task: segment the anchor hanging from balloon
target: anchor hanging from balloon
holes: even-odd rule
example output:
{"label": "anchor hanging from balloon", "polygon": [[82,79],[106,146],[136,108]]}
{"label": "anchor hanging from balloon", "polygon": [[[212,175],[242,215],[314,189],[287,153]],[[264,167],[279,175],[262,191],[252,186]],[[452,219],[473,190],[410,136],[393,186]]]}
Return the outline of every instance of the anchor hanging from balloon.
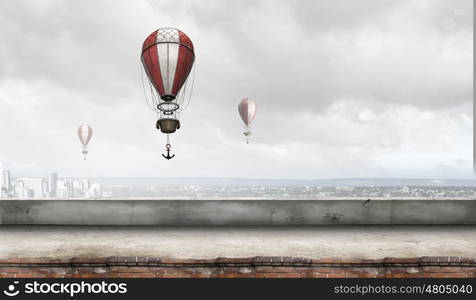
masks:
{"label": "anchor hanging from balloon", "polygon": [[168,160],[169,160],[174,157],[175,157],[175,155],[174,153],[171,157],[170,154],[171,149],[170,151],[171,146],[169,138],[169,135],[167,135],[167,140],[166,149],[167,155],[163,154],[161,155]]}
{"label": "anchor hanging from balloon", "polygon": [[166,147],[167,155],[163,154],[161,155],[168,160],[169,160],[174,157],[175,157],[175,155],[174,153],[171,157],[170,154],[170,149],[171,145],[170,144],[166,144]]}
{"label": "anchor hanging from balloon", "polygon": [[[156,128],[167,135],[167,140],[166,147],[167,155],[163,154],[161,155],[169,161],[176,154],[170,155],[170,150],[171,146],[169,138],[169,134],[173,133],[180,128],[179,113],[189,104],[185,102],[188,78],[193,66],[195,58],[193,43],[187,35],[178,29],[172,28],[160,28],[149,35],[143,43],[141,58],[143,69],[147,75],[150,91],[150,99],[148,99],[145,86],[143,85],[145,98],[148,105],[157,115],[158,119],[156,123]],[[193,84],[192,78],[192,86],[189,93],[188,102],[190,101]]]}

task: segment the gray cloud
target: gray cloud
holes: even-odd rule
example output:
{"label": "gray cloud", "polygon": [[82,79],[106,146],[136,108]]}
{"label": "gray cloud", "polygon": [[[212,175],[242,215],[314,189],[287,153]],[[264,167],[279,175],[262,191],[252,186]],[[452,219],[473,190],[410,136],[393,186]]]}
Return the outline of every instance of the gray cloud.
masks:
{"label": "gray cloud", "polygon": [[[442,165],[456,176],[469,175],[470,167],[456,162],[469,161],[471,131],[466,119],[471,118],[473,49],[472,2],[436,0],[418,1],[405,0],[321,1],[179,1],[4,1],[0,3],[0,34],[5,42],[0,47],[0,140],[10,142],[0,148],[0,159],[26,172],[40,173],[49,168],[59,169],[62,173],[176,176],[254,176],[275,177],[391,176],[415,174],[415,164],[422,159],[421,153],[435,153],[434,162],[423,161],[419,174],[442,174]],[[188,34],[195,43],[197,55],[194,94],[189,109],[182,114],[183,128],[172,137],[178,156],[176,161],[165,162],[160,159],[164,137],[155,132],[153,114],[146,108],[142,93],[139,59],[141,43],[152,30],[164,26],[176,26]],[[259,103],[251,146],[243,145],[242,128],[236,109],[237,101],[249,96]],[[91,160],[95,167],[88,169],[77,161],[78,144],[74,131],[83,122],[90,122],[95,130]],[[402,167],[394,163],[395,157],[405,157]]]}

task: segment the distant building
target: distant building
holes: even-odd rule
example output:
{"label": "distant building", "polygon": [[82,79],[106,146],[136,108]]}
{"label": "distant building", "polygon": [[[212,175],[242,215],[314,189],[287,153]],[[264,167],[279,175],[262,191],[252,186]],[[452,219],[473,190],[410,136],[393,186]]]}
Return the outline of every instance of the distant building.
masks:
{"label": "distant building", "polygon": [[354,189],[353,187],[349,186],[337,186],[335,189],[335,190],[340,191],[353,191]]}
{"label": "distant building", "polygon": [[15,188],[14,192],[16,197],[19,198],[23,199],[26,198],[33,198],[33,191],[28,189],[25,185],[23,181],[16,181],[15,184]]}
{"label": "distant building", "polygon": [[4,170],[3,173],[3,185],[5,189],[5,190],[8,194],[10,192],[12,188],[10,172],[9,170]]}
{"label": "distant building", "polygon": [[62,198],[66,199],[71,198],[100,198],[104,196],[101,184],[97,183],[92,183],[86,178],[79,179],[63,178],[59,179],[57,172],[49,172],[48,179],[23,177],[15,179],[12,183],[12,181],[9,170],[3,170],[1,162],[0,165],[0,198],[38,198]]}
{"label": "distant building", "polygon": [[2,164],[0,162],[0,198],[3,197],[8,196],[10,191],[11,191],[12,186],[11,185],[10,173],[8,170],[4,169],[3,168]]}
{"label": "distant building", "polygon": [[15,193],[17,197],[22,198],[44,198],[47,194],[47,184],[45,180],[41,178],[20,178],[15,181]]}
{"label": "distant building", "polygon": [[89,180],[85,179],[77,179],[79,180],[74,180],[72,183],[73,190],[72,195],[72,197],[76,198],[85,197],[89,188]]}
{"label": "distant building", "polygon": [[48,185],[48,189],[49,197],[56,197],[57,189],[57,185],[58,177],[57,173],[53,172],[50,172],[49,175]]}
{"label": "distant building", "polygon": [[6,191],[5,187],[4,186],[3,171],[3,167],[1,163],[0,164],[0,198],[3,198]]}
{"label": "distant building", "polygon": [[72,183],[70,179],[61,179],[57,181],[56,197],[59,198],[71,198],[72,196]]}
{"label": "distant building", "polygon": [[89,198],[98,198],[102,197],[102,186],[98,183],[93,183],[89,188],[86,195],[85,196]]}
{"label": "distant building", "polygon": [[[29,183],[29,178],[21,178],[23,179],[16,180],[14,185],[15,189],[14,188],[14,193],[16,197],[21,199],[24,198],[41,198],[37,196],[36,197],[35,192],[35,185],[39,185],[34,183],[32,187],[32,185],[30,181]],[[24,179],[28,179],[26,181],[22,180]],[[38,196],[38,188],[37,190],[37,194]]]}

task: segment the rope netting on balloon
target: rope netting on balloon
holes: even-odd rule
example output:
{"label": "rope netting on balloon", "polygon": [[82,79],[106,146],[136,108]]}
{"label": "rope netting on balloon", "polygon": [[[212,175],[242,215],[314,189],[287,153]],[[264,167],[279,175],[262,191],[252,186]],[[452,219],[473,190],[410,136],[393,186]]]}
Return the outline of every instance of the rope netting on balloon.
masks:
{"label": "rope netting on balloon", "polygon": [[[191,70],[181,89],[174,100],[170,102],[167,102],[161,99],[159,95],[151,81],[142,63],[140,63],[141,73],[141,79],[143,90],[145,100],[148,108],[155,112],[158,118],[171,118],[178,119],[181,111],[185,109],[189,106],[191,99],[193,91],[195,75],[195,65],[193,65]],[[161,107],[170,108],[169,112],[163,109],[159,109],[159,105]],[[147,83],[144,82],[144,72],[145,74]]]}

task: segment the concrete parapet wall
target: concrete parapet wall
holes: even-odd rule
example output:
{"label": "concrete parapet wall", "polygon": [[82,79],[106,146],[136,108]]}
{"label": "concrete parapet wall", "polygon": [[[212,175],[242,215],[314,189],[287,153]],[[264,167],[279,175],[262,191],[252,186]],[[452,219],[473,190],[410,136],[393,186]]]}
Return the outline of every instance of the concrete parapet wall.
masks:
{"label": "concrete parapet wall", "polygon": [[17,225],[31,225],[35,224],[54,225],[189,225],[197,226],[206,225],[330,225],[334,224],[347,225],[418,225],[431,224],[438,225],[476,224],[476,200],[464,200],[452,199],[448,200],[396,199],[367,200],[349,199],[307,200],[61,200],[0,200],[0,224]]}

